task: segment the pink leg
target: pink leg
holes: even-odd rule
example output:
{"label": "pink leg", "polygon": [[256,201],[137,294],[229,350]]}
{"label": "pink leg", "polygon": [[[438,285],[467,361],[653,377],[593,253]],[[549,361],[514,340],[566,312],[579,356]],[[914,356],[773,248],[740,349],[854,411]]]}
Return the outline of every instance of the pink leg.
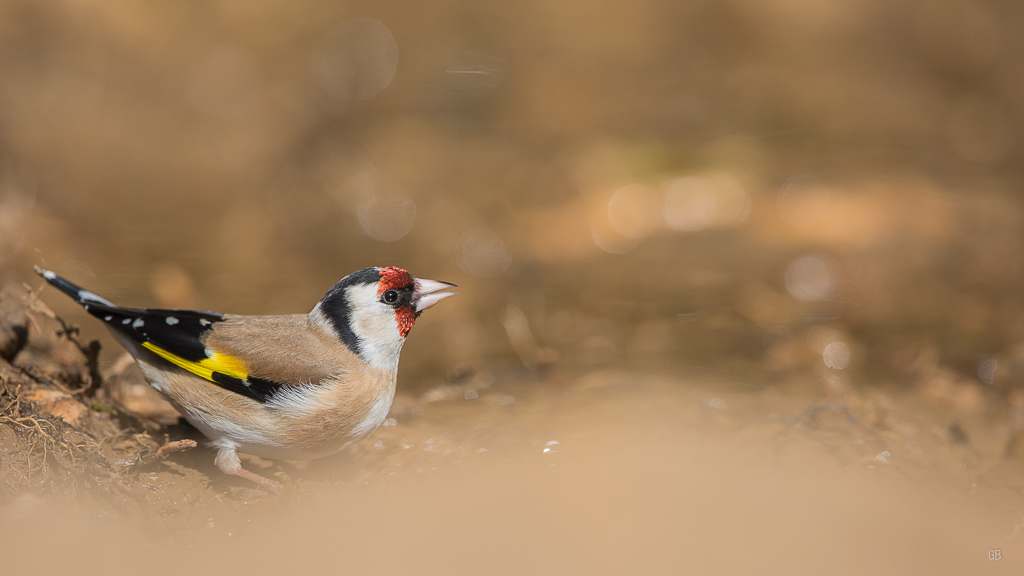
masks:
{"label": "pink leg", "polygon": [[241,467],[240,466],[234,474],[252,481],[268,489],[275,494],[280,494],[281,490],[281,485],[276,481],[269,479]]}
{"label": "pink leg", "polygon": [[236,475],[254,482],[268,489],[275,494],[279,494],[281,488],[279,483],[255,473],[242,468],[241,463],[234,446],[226,446],[217,444],[218,453],[215,459],[215,463],[221,471],[227,474]]}

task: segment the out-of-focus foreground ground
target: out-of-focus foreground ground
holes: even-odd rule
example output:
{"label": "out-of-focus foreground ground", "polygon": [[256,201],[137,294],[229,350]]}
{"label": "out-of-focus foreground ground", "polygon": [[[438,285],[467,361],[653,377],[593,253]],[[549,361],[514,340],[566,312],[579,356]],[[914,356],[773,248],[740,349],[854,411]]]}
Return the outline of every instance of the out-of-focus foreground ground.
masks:
{"label": "out-of-focus foreground ground", "polygon": [[[444,572],[788,571],[795,573],[1009,573],[1024,566],[1024,9],[1020,2],[943,0],[538,2],[48,2],[0,0],[0,274],[7,288],[0,304],[0,379],[0,551],[19,571],[47,566],[58,548],[93,568],[247,567],[252,571],[368,569],[381,565]],[[121,350],[93,321],[53,289],[28,297],[18,286],[40,287],[31,265],[42,264],[120,304],[259,313],[304,312],[342,275],[368,265],[400,265],[421,276],[459,283],[461,294],[423,315],[403,352],[399,397],[388,426],[344,456],[302,467],[264,463],[293,482],[285,497],[273,500],[215,472],[205,448],[159,460],[152,451],[166,437],[198,435],[134,416],[154,404],[117,361]],[[54,416],[54,401],[53,390],[86,410]],[[81,328],[73,342],[52,313]]]}

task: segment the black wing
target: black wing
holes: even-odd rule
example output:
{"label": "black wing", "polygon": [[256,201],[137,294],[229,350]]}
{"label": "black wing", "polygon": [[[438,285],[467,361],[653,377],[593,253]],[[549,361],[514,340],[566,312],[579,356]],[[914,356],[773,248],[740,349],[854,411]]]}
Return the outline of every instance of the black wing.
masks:
{"label": "black wing", "polygon": [[283,385],[266,379],[248,375],[244,362],[231,356],[208,350],[204,343],[205,336],[226,317],[219,313],[206,311],[128,308],[116,306],[104,299],[77,286],[52,272],[36,268],[36,272],[53,285],[71,297],[93,316],[101,320],[110,328],[136,342],[153,353],[178,366],[210,381],[228,390],[262,402],[268,401]]}

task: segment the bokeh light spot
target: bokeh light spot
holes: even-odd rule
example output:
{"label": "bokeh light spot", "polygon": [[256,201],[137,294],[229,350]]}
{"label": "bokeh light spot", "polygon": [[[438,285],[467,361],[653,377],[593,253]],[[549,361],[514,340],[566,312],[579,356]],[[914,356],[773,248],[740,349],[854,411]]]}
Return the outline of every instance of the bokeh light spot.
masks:
{"label": "bokeh light spot", "polygon": [[989,358],[981,362],[978,367],[978,378],[984,383],[990,385],[994,383],[998,366],[998,361],[994,358]]}
{"label": "bokeh light spot", "polygon": [[609,223],[614,230],[623,236],[636,239],[644,237],[650,233],[657,219],[657,210],[652,192],[648,187],[638,184],[631,184],[623,187],[616,191],[608,201],[608,217]]}
{"label": "bokeh light spot", "polygon": [[346,100],[363,100],[373,97],[390,84],[396,72],[399,53],[397,43],[388,28],[378,20],[370,18],[356,18],[342,22],[324,34],[312,55],[312,72],[322,87],[333,96]]}
{"label": "bokeh light spot", "polygon": [[503,240],[498,234],[486,228],[478,228],[470,232],[464,237],[458,259],[458,263],[463,270],[474,275],[484,277],[493,277],[499,275],[507,269],[511,262],[512,257]]}
{"label": "bokeh light spot", "polygon": [[822,356],[825,364],[830,368],[838,370],[846,369],[851,361],[851,351],[849,347],[845,342],[839,341],[835,341],[828,344],[822,352]]}
{"label": "bokeh light spot", "polygon": [[745,189],[734,175],[725,171],[716,171],[705,175],[702,179],[706,186],[713,192],[715,199],[715,206],[711,225],[722,227],[735,226],[742,224],[749,215],[750,207],[750,200]]}
{"label": "bokeh light spot", "polygon": [[691,231],[703,229],[710,225],[714,216],[717,205],[716,195],[705,183],[702,179],[693,177],[685,177],[673,181],[669,186],[664,197],[664,217],[666,221],[673,229],[681,231]]}
{"label": "bokeh light spot", "polygon": [[636,247],[638,240],[620,235],[616,232],[606,223],[596,219],[592,222],[591,229],[591,236],[595,244],[603,251],[613,254],[624,254]]}
{"label": "bokeh light spot", "polygon": [[832,294],[835,288],[836,280],[835,266],[832,260],[821,256],[810,255],[797,258],[787,268],[785,274],[785,284],[790,294],[798,300],[806,302],[815,302],[824,300]]}

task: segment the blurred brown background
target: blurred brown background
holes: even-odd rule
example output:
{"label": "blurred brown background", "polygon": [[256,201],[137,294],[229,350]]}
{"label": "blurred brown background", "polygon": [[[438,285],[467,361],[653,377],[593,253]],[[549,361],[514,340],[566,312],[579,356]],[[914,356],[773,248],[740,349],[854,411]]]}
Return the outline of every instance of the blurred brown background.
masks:
{"label": "blurred brown background", "polygon": [[[205,308],[240,313],[304,312],[342,275],[368,265],[400,265],[421,276],[457,282],[462,293],[420,321],[403,360],[403,386],[421,389],[452,371],[505,375],[551,363],[571,372],[613,366],[708,370],[727,377],[756,373],[765,382],[843,378],[854,384],[922,385],[975,409],[1017,386],[1024,349],[1021,187],[1024,140],[1024,5],[1015,1],[910,0],[520,3],[474,2],[46,2],[6,0],[0,5],[0,264],[5,279],[40,284],[30,265],[43,264],[122,304]],[[101,330],[55,292],[45,300],[99,338]]]}
{"label": "blurred brown background", "polygon": [[[364,266],[399,265],[420,276],[459,283],[461,293],[424,314],[405,347],[395,403],[383,428],[342,454],[304,465],[264,462],[257,469],[287,478],[287,495],[275,499],[216,471],[206,447],[154,462],[79,459],[66,486],[30,474],[57,460],[45,442],[14,450],[35,419],[9,417],[0,430],[0,481],[16,487],[0,511],[0,548],[8,572],[165,573],[206,570],[332,573],[361,566],[419,573],[569,573],[1020,574],[1024,552],[1024,204],[1024,4],[1017,0],[642,0],[631,2],[380,2],[0,0],[0,280],[40,287],[31,265],[47,267],[122,305],[198,308],[252,314],[306,312],[340,277]],[[103,371],[122,353],[101,326],[55,290],[45,289],[41,300],[81,329],[83,340],[103,339]],[[142,437],[158,445],[168,428],[104,430],[87,437],[99,448]],[[92,402],[88,421],[111,424],[119,413]]]}

